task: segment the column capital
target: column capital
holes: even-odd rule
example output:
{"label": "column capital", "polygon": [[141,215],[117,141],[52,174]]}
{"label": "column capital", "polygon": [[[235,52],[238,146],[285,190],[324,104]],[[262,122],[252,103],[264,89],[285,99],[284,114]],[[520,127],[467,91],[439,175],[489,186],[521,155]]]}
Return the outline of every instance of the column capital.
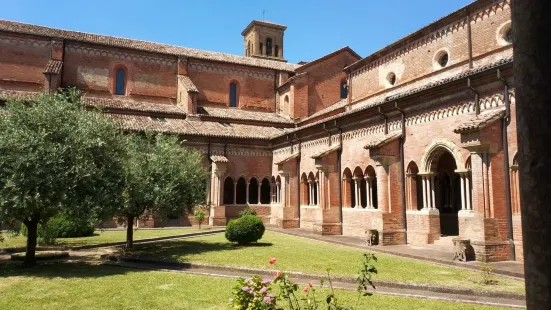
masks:
{"label": "column capital", "polygon": [[421,174],[417,173],[406,173],[406,177],[411,177],[409,178],[415,177]]}
{"label": "column capital", "polygon": [[361,180],[363,178],[359,176],[354,176],[352,179],[355,181]]}
{"label": "column capital", "polygon": [[470,171],[471,173],[470,169],[459,169],[455,170],[455,173],[462,175],[467,175]]}
{"label": "column capital", "polygon": [[436,173],[432,172],[425,172],[421,173],[422,172],[418,173],[419,176],[426,177],[432,177],[436,175]]}

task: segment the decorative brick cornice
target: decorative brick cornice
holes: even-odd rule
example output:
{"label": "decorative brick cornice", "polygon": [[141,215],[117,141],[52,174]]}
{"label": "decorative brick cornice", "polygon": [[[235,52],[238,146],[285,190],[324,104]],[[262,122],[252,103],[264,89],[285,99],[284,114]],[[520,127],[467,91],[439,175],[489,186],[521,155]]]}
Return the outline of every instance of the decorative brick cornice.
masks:
{"label": "decorative brick cornice", "polygon": [[274,74],[255,71],[244,69],[240,69],[230,68],[222,66],[218,66],[214,65],[195,62],[188,62],[189,68],[194,70],[205,71],[209,71],[222,74],[235,75],[257,78],[273,80],[275,78]]}
{"label": "decorative brick cornice", "polygon": [[[355,70],[353,70],[351,74],[353,78],[378,67],[416,49],[420,48],[452,33],[459,31],[467,26],[467,18],[463,17],[449,24],[418,39],[404,45],[385,55],[374,60]],[[510,0],[495,0],[490,5],[475,12],[471,12],[471,22],[475,23],[489,17],[491,15],[510,7]]]}
{"label": "decorative brick cornice", "polygon": [[94,48],[75,45],[67,45],[65,48],[65,52],[78,53],[93,56],[97,56],[108,57],[114,59],[133,61],[141,62],[149,64],[155,64],[167,66],[175,68],[177,61],[176,59],[172,59],[160,57],[155,57],[149,56],[139,55],[128,53],[116,52],[103,49]]}
{"label": "decorative brick cornice", "polygon": [[21,45],[35,47],[39,47],[43,48],[48,47],[52,44],[51,43],[50,41],[37,40],[28,38],[23,38],[8,36],[0,35],[0,43],[4,44],[13,45]]}

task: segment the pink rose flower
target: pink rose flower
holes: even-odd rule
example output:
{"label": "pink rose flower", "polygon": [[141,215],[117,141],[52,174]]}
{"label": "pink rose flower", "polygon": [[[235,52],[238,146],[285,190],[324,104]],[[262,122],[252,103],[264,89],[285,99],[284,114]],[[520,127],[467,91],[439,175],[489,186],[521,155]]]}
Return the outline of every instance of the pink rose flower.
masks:
{"label": "pink rose flower", "polygon": [[269,264],[270,264],[272,265],[276,263],[276,258],[274,257],[269,260]]}

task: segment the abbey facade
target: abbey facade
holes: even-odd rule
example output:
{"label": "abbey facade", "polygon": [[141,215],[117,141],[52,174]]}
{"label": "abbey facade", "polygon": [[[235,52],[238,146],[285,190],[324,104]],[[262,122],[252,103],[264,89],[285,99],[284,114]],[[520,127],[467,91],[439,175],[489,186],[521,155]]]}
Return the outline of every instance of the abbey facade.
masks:
{"label": "abbey facade", "polygon": [[[367,230],[377,229],[381,245],[412,244],[430,244],[444,236],[459,236],[470,240],[476,254],[494,260],[523,259],[517,168],[517,147],[510,0],[479,0],[363,58],[346,46],[314,61],[292,64],[285,61],[284,26],[264,21],[253,21],[242,32],[244,57],[135,40],[69,31],[0,20],[0,101],[12,98],[32,98],[41,92],[72,86],[82,90],[84,103],[91,108],[99,107],[127,132],[149,131],[179,134],[187,145],[204,153],[204,164],[212,172],[205,199],[210,207],[210,225],[224,225],[246,207],[254,208],[265,222],[284,228],[299,228],[325,235],[365,236]],[[187,216],[170,215],[169,223],[189,224]],[[164,220],[152,214],[142,225],[157,226]]]}

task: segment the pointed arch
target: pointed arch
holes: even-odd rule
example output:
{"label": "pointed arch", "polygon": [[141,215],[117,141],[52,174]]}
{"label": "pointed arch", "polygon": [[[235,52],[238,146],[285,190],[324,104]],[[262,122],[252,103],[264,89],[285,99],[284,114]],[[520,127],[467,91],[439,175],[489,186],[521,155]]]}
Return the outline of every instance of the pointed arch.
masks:
{"label": "pointed arch", "polygon": [[259,203],[262,204],[269,204],[270,202],[271,189],[271,185],[270,181],[268,177],[264,177],[262,180],[260,187],[260,199]]}
{"label": "pointed arch", "polygon": [[350,208],[353,206],[353,196],[352,181],[353,183],[352,177],[352,173],[351,171],[348,167],[344,169],[342,179],[342,201],[343,207]]}
{"label": "pointed arch", "polygon": [[365,178],[366,182],[366,207],[369,209],[378,209],[378,196],[377,177],[376,172],[373,166],[368,165],[364,171]]}

